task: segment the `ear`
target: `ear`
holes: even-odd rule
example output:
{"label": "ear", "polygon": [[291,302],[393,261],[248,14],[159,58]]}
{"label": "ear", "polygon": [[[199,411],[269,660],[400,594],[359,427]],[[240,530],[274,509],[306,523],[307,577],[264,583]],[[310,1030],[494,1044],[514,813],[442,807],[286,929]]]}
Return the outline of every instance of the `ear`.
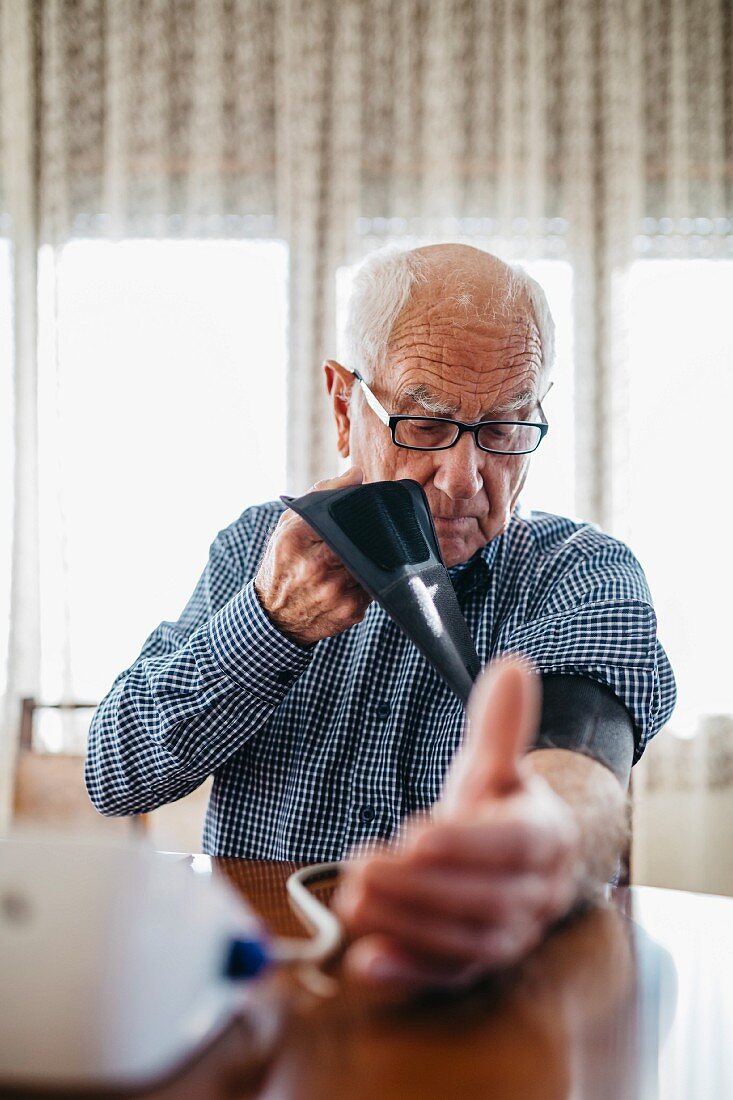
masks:
{"label": "ear", "polygon": [[337,444],[340,455],[345,458],[349,456],[350,420],[349,402],[354,381],[354,376],[335,360],[327,360],[323,366],[328,394],[336,425],[337,433]]}

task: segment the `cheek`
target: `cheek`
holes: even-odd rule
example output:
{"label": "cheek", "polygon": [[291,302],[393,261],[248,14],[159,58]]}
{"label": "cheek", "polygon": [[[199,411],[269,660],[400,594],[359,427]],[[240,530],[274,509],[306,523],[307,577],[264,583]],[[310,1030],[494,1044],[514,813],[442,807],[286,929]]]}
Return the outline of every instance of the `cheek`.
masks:
{"label": "cheek", "polygon": [[526,479],[529,469],[531,458],[529,455],[523,459],[517,474],[514,478],[512,484],[512,496],[511,507],[513,509],[517,502]]}
{"label": "cheek", "polygon": [[484,483],[484,488],[490,500],[492,509],[501,507],[510,498],[513,472],[507,462],[500,457],[498,460],[488,461],[482,471],[482,475]]}
{"label": "cheek", "polygon": [[499,459],[499,461],[487,463],[482,473],[484,484],[484,490],[490,502],[490,510],[485,522],[485,534],[492,538],[504,531],[507,527],[528,469],[528,459]]}
{"label": "cheek", "polygon": [[365,481],[373,482],[387,476],[381,473],[388,462],[388,449],[393,447],[387,430],[370,423],[371,413],[360,410],[352,415],[349,444],[351,464],[360,467],[364,473]]}
{"label": "cheek", "polygon": [[400,450],[393,445],[390,435],[385,429],[384,433],[374,433],[365,440],[363,469],[367,481],[394,480],[407,475],[401,474],[399,460]]}
{"label": "cheek", "polygon": [[430,457],[395,446],[386,427],[378,425],[372,430],[371,425],[365,425],[363,421],[353,423],[350,441],[350,456],[352,464],[360,466],[364,472],[366,482],[372,482],[384,480],[413,479],[422,485],[426,484],[432,473],[433,463]]}
{"label": "cheek", "polygon": [[407,478],[417,481],[421,486],[426,487],[433,476],[435,464],[433,456],[418,452],[408,450],[403,448],[393,447],[394,455],[394,478]]}

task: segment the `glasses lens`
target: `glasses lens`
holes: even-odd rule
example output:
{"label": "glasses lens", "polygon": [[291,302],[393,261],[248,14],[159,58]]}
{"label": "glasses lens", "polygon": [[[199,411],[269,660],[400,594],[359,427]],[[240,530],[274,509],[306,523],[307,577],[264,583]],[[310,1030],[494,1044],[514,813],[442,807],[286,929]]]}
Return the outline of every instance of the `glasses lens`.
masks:
{"label": "glasses lens", "polygon": [[514,454],[531,452],[537,448],[542,437],[542,430],[536,425],[517,423],[497,423],[484,425],[478,432],[478,441],[481,447],[493,451]]}
{"label": "glasses lens", "polygon": [[458,428],[449,422],[439,420],[432,418],[411,418],[398,422],[395,428],[395,442],[405,446],[417,449],[439,449],[449,446],[455,441]]}

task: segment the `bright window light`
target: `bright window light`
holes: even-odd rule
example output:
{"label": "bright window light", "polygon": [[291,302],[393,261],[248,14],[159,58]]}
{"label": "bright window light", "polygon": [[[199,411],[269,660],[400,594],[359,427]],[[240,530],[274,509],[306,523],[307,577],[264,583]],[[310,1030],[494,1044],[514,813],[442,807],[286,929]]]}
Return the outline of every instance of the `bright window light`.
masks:
{"label": "bright window light", "polygon": [[[556,359],[552,377],[554,385],[543,407],[551,428],[531,462],[530,471],[522,495],[522,507],[565,515],[574,514],[575,480],[574,476],[573,351],[573,275],[570,263],[563,260],[537,260],[525,262],[520,265],[540,284],[545,292],[556,327]],[[337,275],[337,317],[340,353],[343,353],[343,335],[348,301],[356,266],[339,268]]]}
{"label": "bright window light", "polygon": [[550,426],[547,435],[532,460],[522,496],[523,506],[536,510],[571,516],[575,513],[575,471],[573,301],[573,271],[570,263],[563,260],[534,260],[520,265],[543,287],[556,327],[556,357],[552,375],[553,387],[542,406]]}
{"label": "bright window light", "polygon": [[673,723],[677,729],[692,729],[695,714],[733,712],[730,635],[733,618],[733,586],[730,582],[731,533],[730,500],[730,411],[733,401],[733,343],[730,325],[730,306],[733,299],[733,262],[718,260],[642,260],[632,266],[629,283],[630,395],[630,476],[629,542],[646,570],[660,621],[660,634],[678,678],[679,700]]}
{"label": "bright window light", "polygon": [[[77,699],[97,701],[139,652],[142,642],[161,620],[176,620],[194,588],[214,537],[248,506],[276,496],[285,484],[287,248],[279,241],[77,241],[67,245],[56,259],[48,249],[42,251],[40,281],[40,385],[43,655],[42,697],[49,702],[71,691]],[[70,660],[65,664],[63,638],[67,628],[71,637]]]}
{"label": "bright window light", "polygon": [[[0,530],[9,533],[12,529],[13,489],[13,410],[14,406],[13,387],[13,371],[10,366],[13,362],[12,293],[12,263],[10,241],[0,237],[0,363],[5,365],[0,371]],[[11,556],[12,549],[10,537],[0,538],[0,696],[7,688],[7,653],[10,610]]]}

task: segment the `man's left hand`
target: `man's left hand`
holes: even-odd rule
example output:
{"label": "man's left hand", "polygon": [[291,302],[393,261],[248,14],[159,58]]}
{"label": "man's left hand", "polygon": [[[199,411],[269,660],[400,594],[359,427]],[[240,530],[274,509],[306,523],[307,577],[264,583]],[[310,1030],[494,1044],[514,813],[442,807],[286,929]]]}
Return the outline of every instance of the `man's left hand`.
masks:
{"label": "man's left hand", "polygon": [[462,985],[486,972],[511,965],[539,943],[549,926],[567,912],[577,897],[578,828],[571,807],[526,766],[525,752],[537,729],[540,705],[538,677],[519,661],[508,659],[496,663],[479,678],[470,698],[468,730],[430,821],[411,824],[400,844],[349,863],[333,904],[353,942],[346,955],[346,966],[362,980],[408,988]]}

